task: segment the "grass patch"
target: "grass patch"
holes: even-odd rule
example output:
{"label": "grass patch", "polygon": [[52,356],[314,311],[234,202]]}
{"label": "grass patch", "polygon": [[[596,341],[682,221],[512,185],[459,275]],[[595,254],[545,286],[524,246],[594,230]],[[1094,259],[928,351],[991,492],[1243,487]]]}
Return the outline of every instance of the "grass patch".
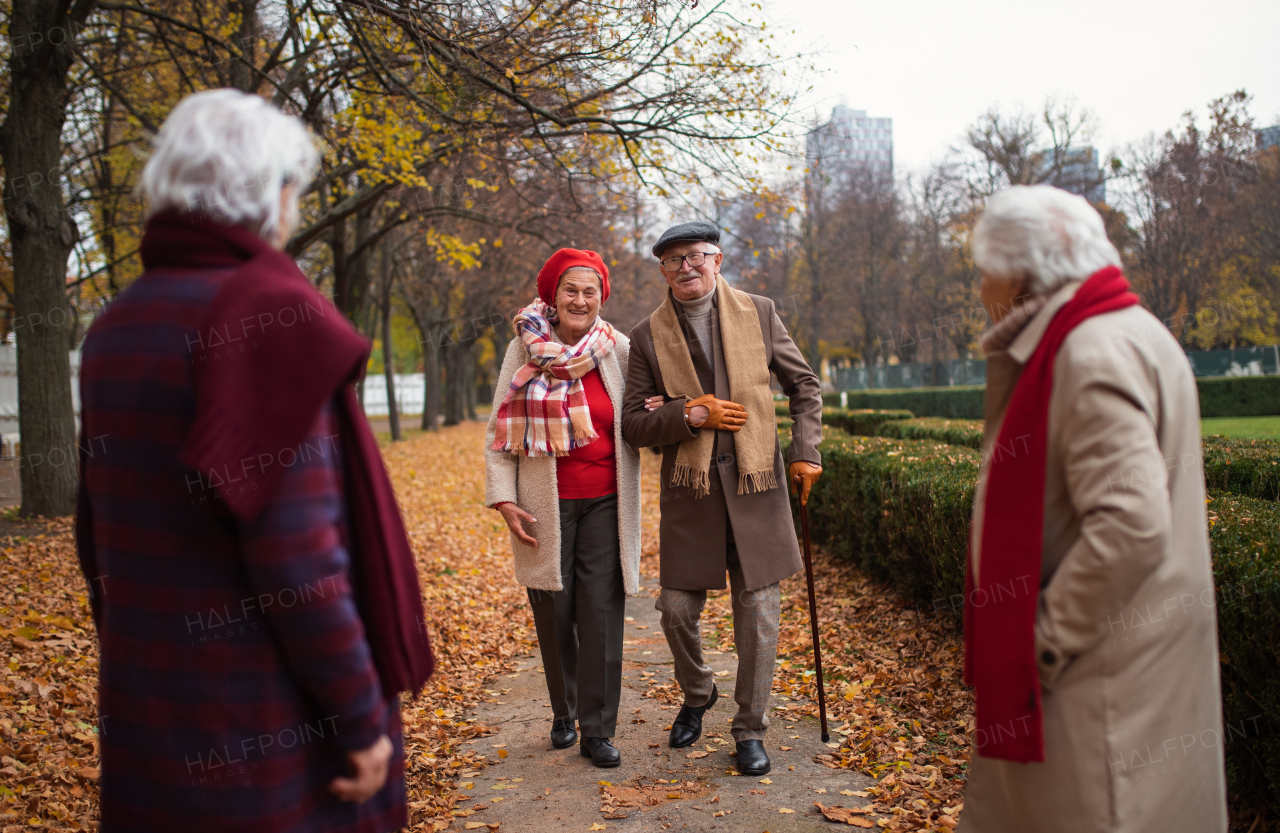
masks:
{"label": "grass patch", "polygon": [[1280,439],[1280,416],[1257,416],[1253,417],[1232,417],[1206,418],[1201,420],[1201,436],[1218,435],[1243,439]]}

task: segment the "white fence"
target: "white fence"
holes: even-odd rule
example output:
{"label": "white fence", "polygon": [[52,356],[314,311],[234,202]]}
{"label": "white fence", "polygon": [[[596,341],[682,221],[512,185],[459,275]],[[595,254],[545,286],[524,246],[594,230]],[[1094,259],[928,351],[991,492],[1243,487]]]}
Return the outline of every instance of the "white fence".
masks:
{"label": "white fence", "polygon": [[[19,404],[16,345],[0,345],[0,439],[4,454],[12,454],[11,450],[18,439],[19,424],[18,417]],[[400,413],[421,414],[424,406],[424,374],[396,374],[396,396]],[[381,374],[368,376],[365,382],[364,397],[365,411],[368,416],[388,416],[385,377]],[[73,406],[78,426],[80,413],[78,374],[80,366],[80,350],[69,351]]]}
{"label": "white fence", "polygon": [[[425,395],[424,373],[395,374],[395,392],[400,414],[420,414],[424,411]],[[385,376],[381,374],[372,374],[366,377],[364,384],[364,410],[367,416],[388,416],[389,412]]]}
{"label": "white fence", "polygon": [[[0,345],[0,433],[3,437],[4,454],[10,454],[13,443],[17,441],[19,403],[17,369],[17,350],[15,345]],[[69,357],[72,379],[72,399],[78,425],[80,410],[78,375],[80,364],[80,350],[69,351]]]}

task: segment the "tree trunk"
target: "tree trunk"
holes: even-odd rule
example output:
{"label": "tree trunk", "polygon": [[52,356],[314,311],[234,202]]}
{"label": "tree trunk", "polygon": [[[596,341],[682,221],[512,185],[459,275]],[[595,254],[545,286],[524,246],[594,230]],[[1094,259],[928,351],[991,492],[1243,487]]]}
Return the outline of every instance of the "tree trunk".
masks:
{"label": "tree trunk", "polygon": [[356,253],[350,260],[349,296],[350,312],[359,327],[362,327],[371,339],[374,332],[371,320],[373,294],[370,290],[370,251],[362,245],[367,240],[371,230],[372,220],[372,208],[359,211],[355,218],[354,239],[351,251]]}
{"label": "tree trunk", "polygon": [[477,419],[476,408],[477,393],[476,378],[477,355],[476,344],[473,343],[465,352],[465,377],[464,388],[466,396],[466,408],[467,418],[473,420]]}
{"label": "tree trunk", "polygon": [[[367,320],[368,326],[362,330],[365,337],[371,340],[378,324],[378,319],[379,307],[375,307],[364,316]],[[365,403],[364,395],[366,384],[368,380],[366,366],[357,385],[358,398],[362,409]]]}
{"label": "tree trunk", "polygon": [[328,235],[328,243],[331,251],[334,280],[333,287],[333,302],[336,308],[351,321],[355,324],[355,316],[351,301],[351,269],[350,260],[347,256],[346,235],[346,219],[335,222]]}
{"label": "tree trunk", "polygon": [[384,374],[386,385],[391,442],[399,441],[401,437],[400,423],[396,397],[394,363],[394,354],[392,342],[391,286],[392,282],[390,248],[385,241],[382,246],[381,266],[382,270],[382,335]]}
{"label": "tree trunk", "polygon": [[240,23],[233,42],[240,51],[240,57],[233,56],[229,74],[232,87],[247,92],[254,92],[259,84],[256,71],[257,13],[258,0],[233,0],[231,6],[240,16]]}
{"label": "tree trunk", "polygon": [[421,429],[425,431],[434,431],[438,429],[437,420],[439,408],[440,360],[439,334],[435,322],[434,310],[425,303],[420,306],[412,301],[405,302],[418,330],[423,356],[423,383],[424,387]]}
{"label": "tree trunk", "polygon": [[8,114],[0,132],[0,149],[5,171],[5,196],[12,256],[19,393],[21,515],[70,515],[75,509],[78,457],[69,365],[70,317],[67,313],[66,269],[68,256],[79,234],[65,208],[61,184],[61,144],[67,76],[74,59],[73,41],[95,3],[90,0],[13,0],[10,19],[10,91]]}
{"label": "tree trunk", "polygon": [[[440,355],[441,351],[433,332],[424,342],[424,397],[422,421],[423,430],[438,431],[438,417],[440,405]],[[435,328],[427,328],[431,331]]]}
{"label": "tree trunk", "polygon": [[466,399],[466,378],[465,361],[468,347],[456,342],[444,347],[445,359],[445,392],[444,425],[449,426],[458,425],[465,419]]}

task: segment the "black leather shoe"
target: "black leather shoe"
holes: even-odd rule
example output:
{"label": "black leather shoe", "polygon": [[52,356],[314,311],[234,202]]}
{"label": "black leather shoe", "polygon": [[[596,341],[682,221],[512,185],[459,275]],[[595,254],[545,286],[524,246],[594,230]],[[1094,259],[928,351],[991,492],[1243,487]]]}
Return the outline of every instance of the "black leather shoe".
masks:
{"label": "black leather shoe", "polygon": [[713,691],[707,703],[702,706],[696,707],[682,706],[671,727],[669,738],[669,746],[676,749],[690,746],[699,739],[702,733],[702,717],[716,702],[718,698],[718,688],[713,684]]}
{"label": "black leather shoe", "polygon": [[580,754],[584,757],[590,757],[594,766],[602,768],[609,768],[619,766],[621,759],[620,752],[612,745],[609,738],[593,738],[583,737],[580,746]]}
{"label": "black leather shoe", "polygon": [[578,739],[578,735],[575,729],[573,720],[568,718],[557,718],[553,723],[551,731],[551,741],[555,749],[564,749],[574,744]]}
{"label": "black leather shoe", "polygon": [[753,776],[767,774],[771,768],[771,764],[761,740],[745,740],[736,743],[736,764],[739,774]]}

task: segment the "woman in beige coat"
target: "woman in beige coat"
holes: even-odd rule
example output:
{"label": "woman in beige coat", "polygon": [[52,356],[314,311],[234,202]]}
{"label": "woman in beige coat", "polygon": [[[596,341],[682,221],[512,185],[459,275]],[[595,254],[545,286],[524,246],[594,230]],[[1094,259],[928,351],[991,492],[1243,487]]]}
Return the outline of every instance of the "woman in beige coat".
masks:
{"label": "woman in beige coat", "polygon": [[621,419],[629,341],[599,315],[609,293],[608,270],[597,252],[562,248],[549,259],[538,276],[538,298],[515,317],[516,330],[501,367],[486,442],[487,506],[499,510],[511,531],[516,580],[528,588],[553,712],[551,744],[563,749],[580,740],[580,753],[599,767],[619,766],[621,755],[612,744],[620,701],[625,597],[637,593],[640,555],[640,469],[638,452],[622,440]]}
{"label": "woman in beige coat", "polygon": [[1163,830],[1221,833],[1227,830],[1215,603],[1208,543],[1197,390],[1187,358],[1168,330],[1130,295],[1100,217],[1083,199],[1048,186],[1012,187],[992,198],[974,234],[974,257],[982,278],[982,300],[995,324],[982,339],[988,362],[984,459],[974,507],[966,614],[967,676],[976,689],[977,725],[960,830],[966,832],[1148,833]]}

